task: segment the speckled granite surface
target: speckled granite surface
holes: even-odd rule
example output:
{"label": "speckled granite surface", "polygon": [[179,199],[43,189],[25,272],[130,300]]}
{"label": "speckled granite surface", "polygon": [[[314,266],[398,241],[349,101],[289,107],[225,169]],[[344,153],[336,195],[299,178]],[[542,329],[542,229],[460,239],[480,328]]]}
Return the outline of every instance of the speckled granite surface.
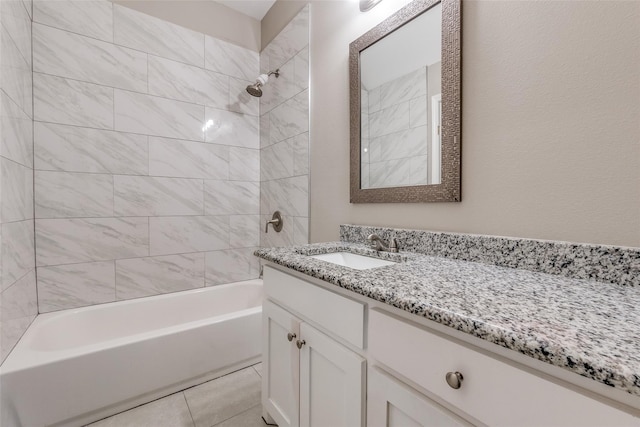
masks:
{"label": "speckled granite surface", "polygon": [[368,235],[374,233],[386,240],[395,235],[401,250],[441,257],[546,273],[565,277],[634,286],[640,286],[640,248],[634,248],[527,239],[510,238],[506,237],[399,229],[353,225],[340,225],[340,241],[355,243],[365,243]]}
{"label": "speckled granite surface", "polygon": [[355,270],[311,258],[307,255],[344,250],[388,258],[394,254],[376,253],[363,245],[346,242],[336,242],[285,248],[258,249],[255,254],[261,258],[434,321],[619,389],[640,397],[640,288],[571,278],[531,271],[412,253],[401,253],[402,261],[395,265],[366,270]]}

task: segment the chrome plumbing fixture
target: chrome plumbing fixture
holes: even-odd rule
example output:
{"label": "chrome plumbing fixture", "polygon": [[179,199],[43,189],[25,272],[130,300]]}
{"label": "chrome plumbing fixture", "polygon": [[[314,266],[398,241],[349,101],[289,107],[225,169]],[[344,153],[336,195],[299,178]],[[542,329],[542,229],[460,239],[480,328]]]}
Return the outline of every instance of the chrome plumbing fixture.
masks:
{"label": "chrome plumbing fixture", "polygon": [[371,247],[371,248],[377,251],[383,251],[395,253],[399,251],[397,244],[396,238],[391,238],[389,244],[386,244],[377,234],[372,234],[367,237],[367,239]]}
{"label": "chrome plumbing fixture", "polygon": [[255,84],[246,86],[246,91],[251,95],[255,97],[262,97],[263,93],[261,88],[268,82],[269,76],[274,75],[277,79],[279,76],[279,69],[274,70],[276,71],[271,71],[266,74],[261,74],[257,79]]}
{"label": "chrome plumbing fixture", "polygon": [[268,233],[268,226],[271,224],[276,232],[280,232],[282,230],[283,226],[283,221],[281,215],[279,211],[275,211],[273,215],[271,220],[267,221],[265,227],[265,233]]}

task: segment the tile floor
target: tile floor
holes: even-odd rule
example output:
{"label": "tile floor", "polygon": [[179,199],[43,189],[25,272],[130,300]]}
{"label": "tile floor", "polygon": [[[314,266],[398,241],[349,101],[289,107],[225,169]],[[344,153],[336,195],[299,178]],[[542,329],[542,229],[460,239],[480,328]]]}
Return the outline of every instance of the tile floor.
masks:
{"label": "tile floor", "polygon": [[92,427],[246,427],[266,427],[262,419],[261,396],[261,364],[258,364],[182,391],[88,425]]}

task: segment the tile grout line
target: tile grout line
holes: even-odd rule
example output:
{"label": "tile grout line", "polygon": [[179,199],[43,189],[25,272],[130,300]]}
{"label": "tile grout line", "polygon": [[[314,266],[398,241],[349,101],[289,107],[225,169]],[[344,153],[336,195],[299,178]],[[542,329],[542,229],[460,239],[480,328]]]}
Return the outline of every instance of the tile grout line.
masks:
{"label": "tile grout line", "polygon": [[189,403],[184,392],[184,390],[183,389],[180,393],[182,394],[183,398],[189,413],[192,423],[193,427],[196,427],[195,419],[194,419],[192,411],[189,405]]}

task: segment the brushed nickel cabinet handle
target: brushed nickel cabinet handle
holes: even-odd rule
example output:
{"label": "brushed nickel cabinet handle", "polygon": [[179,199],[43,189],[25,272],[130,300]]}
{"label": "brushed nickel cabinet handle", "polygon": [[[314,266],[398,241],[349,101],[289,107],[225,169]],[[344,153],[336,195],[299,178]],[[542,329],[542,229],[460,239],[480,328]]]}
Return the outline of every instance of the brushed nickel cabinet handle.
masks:
{"label": "brushed nickel cabinet handle", "polygon": [[289,342],[293,341],[294,337],[295,339],[297,335],[294,333],[288,333],[287,336],[287,338]]}
{"label": "brushed nickel cabinet handle", "polygon": [[304,340],[300,341],[302,340],[298,340],[297,339],[296,344],[299,350],[300,349],[306,344],[306,341]]}
{"label": "brushed nickel cabinet handle", "polygon": [[446,381],[450,387],[454,389],[458,389],[461,387],[463,379],[464,379],[462,374],[461,373],[456,371],[457,372],[448,372],[446,375]]}

